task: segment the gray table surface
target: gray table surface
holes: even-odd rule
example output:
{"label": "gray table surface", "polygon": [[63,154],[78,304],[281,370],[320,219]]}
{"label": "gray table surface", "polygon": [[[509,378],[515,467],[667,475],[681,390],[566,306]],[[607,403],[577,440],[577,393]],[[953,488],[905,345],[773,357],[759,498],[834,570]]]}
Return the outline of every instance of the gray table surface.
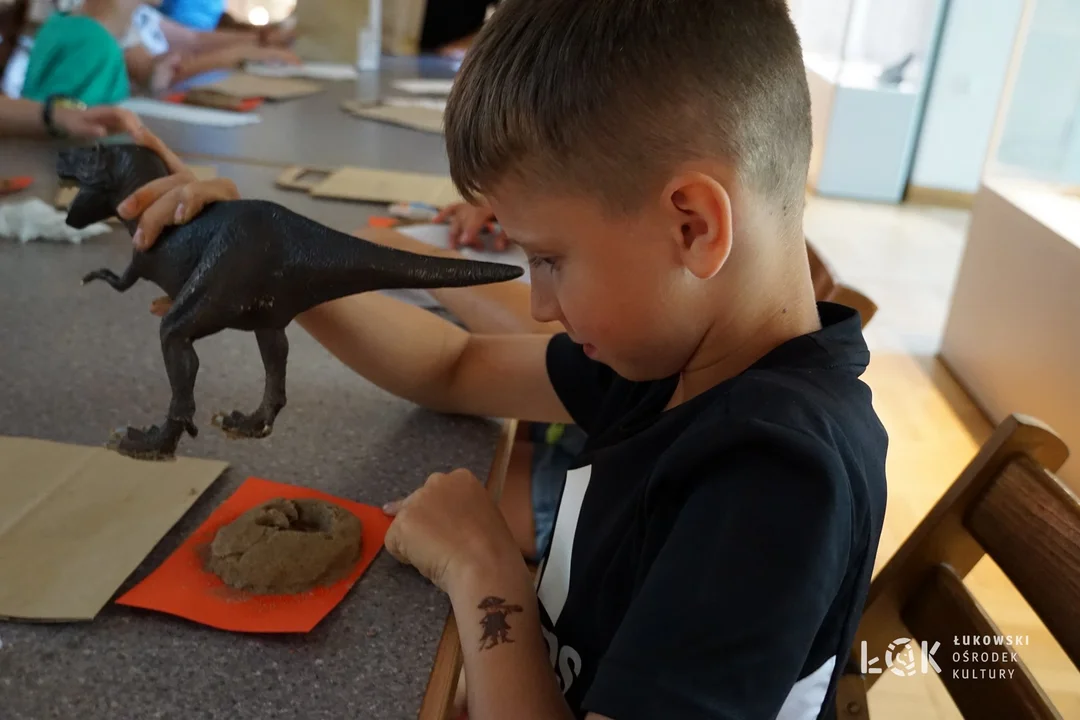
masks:
{"label": "gray table surface", "polygon": [[341,102],[352,99],[375,100],[382,94],[404,94],[391,89],[392,80],[403,78],[452,78],[454,70],[451,62],[432,58],[384,58],[384,65],[379,72],[361,73],[357,81],[325,81],[323,92],[300,99],[265,103],[258,111],[263,121],[257,124],[232,128],[205,127],[154,118],[145,118],[144,122],[176,152],[283,166],[302,165],[333,168],[347,165],[413,172],[444,174],[449,172],[443,136],[356,117],[341,109]]}
{"label": "gray table surface", "polygon": [[[170,616],[109,605],[92,623],[47,625],[0,622],[0,717],[9,719],[106,718],[404,718],[417,716],[448,605],[442,595],[410,569],[402,568],[384,551],[341,604],[311,634],[295,636],[233,635]],[[225,332],[197,343],[201,363],[197,387],[199,437],[183,439],[182,454],[226,460],[231,466],[157,546],[118,592],[123,592],[151,571],[249,475],[312,487],[347,498],[376,505],[416,488],[429,472],[466,466],[483,478],[491,464],[498,428],[490,421],[429,413],[386,393],[355,376],[295,326],[290,329],[289,402],[270,437],[259,441],[228,441],[208,422],[213,411],[253,408],[260,396],[264,374],[254,339],[247,333]],[[0,242],[0,433],[95,445],[104,441],[111,427],[160,421],[169,399],[155,319],[147,310],[158,289],[144,282],[122,295],[103,285],[80,286],[82,273],[103,266],[121,270],[131,254],[127,236],[118,232],[80,245]],[[55,147],[0,141],[0,160],[5,174],[33,174],[39,179],[32,192],[49,199],[55,187],[50,172]],[[324,211],[329,223],[352,228],[352,210],[300,197],[292,199],[318,220]],[[245,196],[267,195],[257,169],[221,167],[224,175],[232,169]]]}

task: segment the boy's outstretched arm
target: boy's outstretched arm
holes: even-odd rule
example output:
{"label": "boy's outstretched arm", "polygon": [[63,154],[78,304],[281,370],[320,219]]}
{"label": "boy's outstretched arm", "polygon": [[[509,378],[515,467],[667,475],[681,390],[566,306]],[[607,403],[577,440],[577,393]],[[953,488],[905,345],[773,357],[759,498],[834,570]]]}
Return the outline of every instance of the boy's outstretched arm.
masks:
{"label": "boy's outstretched arm", "polygon": [[392,393],[433,410],[452,413],[521,419],[542,422],[570,422],[570,417],[547,377],[546,352],[550,336],[539,334],[475,335],[425,310],[378,293],[367,293],[336,300],[319,306],[297,317],[298,323],[336,357],[366,379]]}

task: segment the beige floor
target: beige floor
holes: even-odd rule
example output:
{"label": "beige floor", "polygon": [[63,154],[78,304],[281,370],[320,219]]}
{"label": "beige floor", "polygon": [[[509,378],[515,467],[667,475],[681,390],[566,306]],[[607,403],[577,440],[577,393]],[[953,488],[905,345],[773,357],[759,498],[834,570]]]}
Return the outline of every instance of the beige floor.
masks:
{"label": "beige floor", "polygon": [[[889,503],[878,561],[879,569],[968,462],[992,429],[935,358],[948,310],[949,299],[963,248],[969,217],[966,211],[930,207],[877,205],[811,197],[807,211],[806,234],[843,282],[860,290],[876,302],[880,309],[865,332],[874,357],[865,378],[874,391],[876,408],[890,434],[889,473]],[[996,565],[986,558],[967,578],[967,585],[1006,634],[1030,636],[1030,644],[1016,650],[1065,718],[1080,718],[1080,674]],[[869,694],[872,720],[960,718],[940,680],[934,674],[902,677],[887,672]]]}

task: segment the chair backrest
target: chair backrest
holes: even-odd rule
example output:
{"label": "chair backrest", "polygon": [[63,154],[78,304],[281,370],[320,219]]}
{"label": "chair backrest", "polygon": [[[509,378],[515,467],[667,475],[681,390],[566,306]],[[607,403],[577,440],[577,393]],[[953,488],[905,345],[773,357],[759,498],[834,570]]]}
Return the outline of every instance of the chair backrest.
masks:
{"label": "chair backrest", "polygon": [[18,39],[26,24],[28,17],[29,0],[0,0],[0,78],[4,74],[7,64],[17,44]]}
{"label": "chair backrest", "polygon": [[[904,650],[894,641],[911,639],[912,657],[931,658],[941,670],[939,676],[964,718],[1059,718],[1047,697],[1019,658],[1010,656],[1009,638],[1004,636],[963,583],[963,579],[984,555],[989,555],[1010,580],[1074,664],[1080,669],[1080,501],[1055,475],[1069,455],[1066,445],[1052,430],[1033,418],[1014,414],[1003,421],[969,465],[873,580],[848,667],[858,665],[868,689],[881,676],[882,664],[870,671],[862,659],[883,655],[892,642],[894,656]],[[972,639],[990,639],[990,646],[974,645]],[[1000,671],[1012,671],[1009,681],[1002,681]]]}
{"label": "chair backrest", "polygon": [[818,301],[828,301],[851,307],[859,312],[862,325],[864,329],[877,310],[876,304],[863,294],[853,288],[838,282],[832,270],[807,240],[806,246],[815,295]]}

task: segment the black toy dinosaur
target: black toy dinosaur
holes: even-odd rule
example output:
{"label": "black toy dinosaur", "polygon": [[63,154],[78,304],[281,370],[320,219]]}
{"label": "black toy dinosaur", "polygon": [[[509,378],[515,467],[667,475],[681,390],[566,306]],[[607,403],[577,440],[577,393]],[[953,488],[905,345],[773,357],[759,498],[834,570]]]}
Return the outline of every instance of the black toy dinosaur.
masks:
{"label": "black toy dinosaur", "polygon": [[[509,281],[522,275],[522,269],[512,265],[431,257],[394,249],[338,232],[269,201],[238,200],[214,203],[187,224],[168,228],[149,251],[134,251],[131,263],[120,276],[105,268],[88,273],[82,281],[103,280],[122,293],[144,278],[160,287],[172,301],[160,324],[161,349],[173,396],[163,425],[114,433],[107,445],[124,455],[144,459],[172,458],[184,431],[196,436],[194,388],[199,362],[193,342],[228,328],[255,332],[266,374],[262,404],[251,414],[236,412],[213,419],[229,436],[255,438],[270,435],[276,417],[286,403],[285,380],[288,345],[285,328],[300,313],[319,304],[345,296],[381,289],[456,287]],[[77,182],[80,188],[68,211],[67,224],[77,229],[115,216],[118,203],[142,186],[169,173],[165,164],[152,150],[129,143],[62,150],[57,166],[59,177]],[[138,223],[129,221],[125,225],[132,234]]]}

